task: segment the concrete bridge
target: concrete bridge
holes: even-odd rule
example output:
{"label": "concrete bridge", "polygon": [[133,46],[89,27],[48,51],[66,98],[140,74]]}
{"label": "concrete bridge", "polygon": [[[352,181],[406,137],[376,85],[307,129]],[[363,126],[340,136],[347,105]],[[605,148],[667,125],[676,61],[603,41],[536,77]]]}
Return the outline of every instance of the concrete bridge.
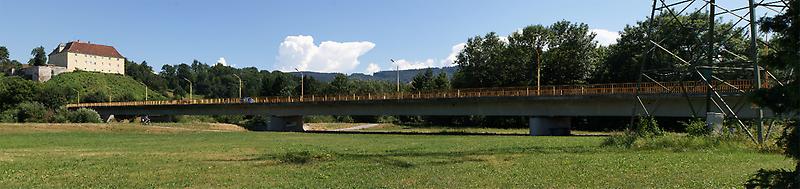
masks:
{"label": "concrete bridge", "polygon": [[[267,115],[271,118],[266,130],[275,131],[302,131],[303,116],[310,115],[401,115],[446,116],[478,115],[493,116],[528,116],[532,135],[555,135],[568,134],[572,117],[623,117],[635,115],[647,115],[659,117],[705,117],[705,112],[721,112],[732,116],[736,114],[740,118],[755,118],[758,114],[745,95],[752,87],[748,81],[733,81],[735,82],[716,83],[715,90],[724,101],[718,99],[707,101],[707,86],[699,82],[668,83],[655,83],[638,86],[632,83],[574,86],[549,86],[539,89],[528,87],[456,90],[432,92],[352,95],[287,97],[261,97],[248,101],[237,99],[207,99],[160,101],[96,103],[70,104],[69,108],[85,107],[93,109],[102,115],[130,115]],[[707,102],[715,105],[707,106]]]}

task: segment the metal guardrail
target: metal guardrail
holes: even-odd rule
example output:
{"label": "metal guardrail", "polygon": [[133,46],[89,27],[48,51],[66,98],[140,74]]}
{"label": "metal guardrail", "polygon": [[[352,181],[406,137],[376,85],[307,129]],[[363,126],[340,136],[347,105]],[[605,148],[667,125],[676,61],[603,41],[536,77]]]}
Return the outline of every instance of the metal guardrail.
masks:
{"label": "metal guardrail", "polygon": [[[336,95],[314,95],[299,97],[286,96],[282,97],[253,97],[253,101],[247,102],[241,99],[234,98],[180,100],[148,101],[91,103],[67,104],[67,108],[86,107],[138,106],[163,105],[191,105],[214,104],[243,104],[258,103],[262,104],[273,103],[331,102],[344,101],[394,100],[415,99],[442,99],[492,97],[537,96],[585,96],[608,95],[634,95],[637,91],[637,83],[618,83],[614,84],[573,85],[549,86],[542,86],[538,91],[536,87],[479,88],[463,89],[433,92],[412,92],[396,93]],[[668,95],[672,94],[679,95],[684,93],[691,94],[706,94],[707,86],[703,81],[687,81],[685,82],[651,83],[642,83],[638,94],[648,95],[659,94]],[[716,81],[712,83],[717,91],[722,93],[741,92],[748,92],[753,88],[751,80],[736,80],[727,82]]]}

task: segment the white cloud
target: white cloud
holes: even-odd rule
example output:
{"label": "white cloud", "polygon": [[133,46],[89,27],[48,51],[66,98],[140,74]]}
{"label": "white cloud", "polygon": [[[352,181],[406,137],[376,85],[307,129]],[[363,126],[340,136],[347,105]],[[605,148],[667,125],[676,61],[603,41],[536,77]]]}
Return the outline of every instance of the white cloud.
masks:
{"label": "white cloud", "polygon": [[456,64],[454,64],[456,60],[459,53],[465,48],[466,44],[467,43],[460,43],[451,47],[451,52],[445,60],[444,59],[443,66],[453,66]]}
{"label": "white cloud", "polygon": [[393,64],[392,68],[399,66],[401,70],[408,69],[418,69],[438,67],[446,67],[457,66],[453,63],[457,60],[457,56],[465,47],[466,43],[460,43],[451,47],[451,51],[448,56],[443,59],[438,60],[434,59],[428,59],[421,61],[411,61],[403,59],[397,60]]}
{"label": "white cloud", "polygon": [[358,58],[366,53],[375,47],[374,43],[366,41],[358,42],[343,42],[325,41],[320,43],[320,45],[316,45],[312,36],[306,36],[301,35],[297,36],[287,36],[281,44],[280,44],[276,68],[282,71],[292,71],[296,68],[305,71],[350,73],[360,64]]}
{"label": "white cloud", "polygon": [[375,73],[380,71],[381,70],[379,66],[377,64],[371,63],[367,66],[367,67],[365,71],[365,74],[371,75]]}
{"label": "white cloud", "polygon": [[418,69],[435,67],[437,66],[436,62],[432,59],[428,59],[424,61],[410,61],[403,59],[399,59],[401,60],[396,60],[392,63],[393,67],[395,67],[399,66],[400,71],[401,70],[414,69]]}
{"label": "white cloud", "polygon": [[620,37],[620,34],[617,32],[613,32],[608,30],[602,29],[591,29],[590,31],[595,33],[597,34],[595,38],[595,39],[599,44],[604,46],[608,46],[612,44],[615,44]]}
{"label": "white cloud", "polygon": [[220,57],[217,62],[217,64],[220,64],[224,66],[228,66],[228,65],[224,57]]}

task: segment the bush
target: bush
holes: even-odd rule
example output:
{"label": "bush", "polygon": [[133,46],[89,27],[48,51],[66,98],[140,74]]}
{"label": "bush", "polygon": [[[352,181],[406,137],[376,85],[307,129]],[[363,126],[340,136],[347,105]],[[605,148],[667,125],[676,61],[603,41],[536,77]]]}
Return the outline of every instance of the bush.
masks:
{"label": "bush", "polygon": [[69,121],[73,123],[102,123],[102,119],[98,113],[94,110],[85,108],[80,108],[71,113],[70,112]]}
{"label": "bush", "polygon": [[12,123],[16,122],[16,110],[12,109],[10,110],[5,110],[7,111],[0,112],[0,122],[5,123]]}
{"label": "bush", "polygon": [[611,147],[618,147],[630,149],[647,150],[667,150],[676,151],[699,150],[707,150],[711,149],[726,150],[755,150],[756,148],[746,137],[740,136],[724,136],[720,137],[698,136],[687,136],[679,134],[670,133],[659,136],[649,137],[642,137],[635,135],[627,134],[611,136],[604,141],[602,146]]}
{"label": "bush", "polygon": [[46,122],[45,116],[48,112],[47,108],[42,104],[38,102],[24,102],[17,105],[15,115],[17,122],[30,122],[41,123]]}
{"label": "bush", "polygon": [[681,122],[681,123],[685,128],[686,132],[691,136],[705,136],[710,134],[710,131],[707,126],[705,122],[699,119],[694,119],[687,122]]}
{"label": "bush", "polygon": [[656,119],[652,117],[643,117],[638,120],[638,122],[631,127],[631,132],[633,132],[637,135],[641,137],[647,137],[658,136],[663,135],[664,131],[660,128]]}
{"label": "bush", "polygon": [[62,109],[56,109],[53,115],[50,119],[49,122],[52,123],[66,123],[71,122],[70,119],[73,113],[70,111],[66,109],[60,108]]}

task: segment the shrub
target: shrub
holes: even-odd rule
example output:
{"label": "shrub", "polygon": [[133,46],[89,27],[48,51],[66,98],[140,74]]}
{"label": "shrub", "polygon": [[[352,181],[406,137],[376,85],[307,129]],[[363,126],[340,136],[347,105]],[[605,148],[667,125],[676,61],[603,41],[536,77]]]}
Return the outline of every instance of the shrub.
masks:
{"label": "shrub", "polygon": [[699,119],[694,119],[687,122],[681,122],[681,123],[685,128],[686,132],[691,136],[705,136],[711,133],[707,126],[705,122]]}
{"label": "shrub", "polygon": [[101,117],[100,116],[95,110],[84,108],[80,108],[71,113],[71,116],[69,116],[69,121],[73,123],[101,123],[102,121]]}
{"label": "shrub", "polygon": [[0,113],[0,122],[5,123],[12,123],[16,122],[16,111],[15,109],[12,109],[1,112]]}
{"label": "shrub", "polygon": [[45,116],[48,112],[47,108],[42,104],[38,102],[24,102],[17,105],[15,114],[17,122],[34,122],[39,123],[46,122]]}
{"label": "shrub", "polygon": [[66,123],[71,122],[70,119],[73,113],[70,111],[66,109],[60,108],[62,109],[57,109],[55,110],[53,115],[50,119],[49,122],[52,123]]}
{"label": "shrub", "polygon": [[643,117],[639,119],[637,123],[632,126],[631,130],[637,135],[641,137],[647,137],[658,136],[663,135],[663,130],[660,128],[656,119],[652,117]]}

